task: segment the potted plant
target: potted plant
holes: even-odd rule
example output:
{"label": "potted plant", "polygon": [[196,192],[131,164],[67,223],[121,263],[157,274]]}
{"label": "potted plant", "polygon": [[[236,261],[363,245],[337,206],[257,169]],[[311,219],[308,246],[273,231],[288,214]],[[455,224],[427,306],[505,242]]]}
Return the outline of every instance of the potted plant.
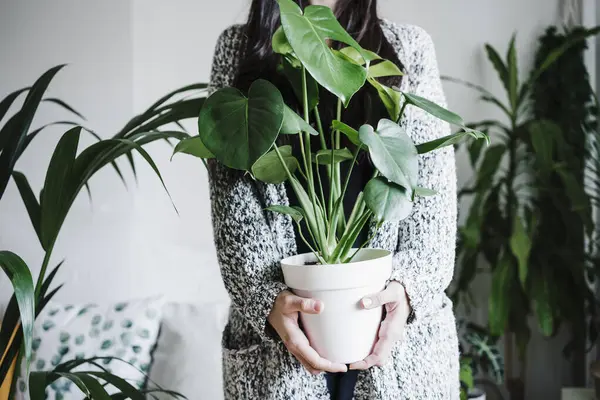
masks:
{"label": "potted plant", "polygon": [[[298,295],[322,300],[326,306],[321,315],[301,315],[303,326],[313,347],[324,357],[334,362],[349,363],[364,359],[371,351],[382,316],[382,309],[364,310],[357,306],[363,296],[382,290],[392,271],[392,255],[386,250],[368,248],[368,240],[357,248],[353,246],[361,230],[372,219],[380,226],[385,222],[397,222],[409,216],[416,196],[435,195],[432,190],[419,187],[416,181],[419,155],[456,143],[465,137],[486,138],[483,133],[467,128],[460,117],[421,97],[385,86],[376,79],[403,74],[396,65],[361,47],[340,25],[329,7],[309,6],[303,10],[292,0],[278,0],[282,25],[273,36],[273,51],[281,56],[281,68],[295,89],[302,106],[299,114],[285,104],[279,90],[268,81],[259,79],[251,85],[247,95],[232,87],[217,90],[207,99],[199,115],[199,136],[181,141],[174,151],[190,153],[204,159],[213,158],[229,168],[246,171],[255,179],[272,184],[287,182],[298,198],[298,204],[270,206],[267,210],[289,215],[298,226],[303,225],[308,233],[300,237],[312,251],[281,260],[285,283]],[[414,106],[461,128],[461,132],[416,146],[399,123],[407,106]],[[380,120],[377,126],[350,127],[341,120],[341,110],[364,85],[373,85],[389,113],[389,118]],[[375,168],[375,174],[355,200],[354,208],[347,219],[343,212],[342,204],[354,166],[361,153],[367,153]],[[330,132],[332,139],[328,145],[321,121],[314,109],[318,84],[338,98],[337,118],[333,121]],[[279,145],[278,135],[298,135],[302,156],[297,160],[289,145]],[[322,149],[314,153],[309,145],[312,140],[320,140]],[[342,147],[341,135],[345,135],[353,145],[353,149]],[[340,172],[340,163],[351,163],[345,178]],[[348,46],[336,50],[329,46],[330,39]],[[322,183],[326,178],[331,189],[325,194]]]}

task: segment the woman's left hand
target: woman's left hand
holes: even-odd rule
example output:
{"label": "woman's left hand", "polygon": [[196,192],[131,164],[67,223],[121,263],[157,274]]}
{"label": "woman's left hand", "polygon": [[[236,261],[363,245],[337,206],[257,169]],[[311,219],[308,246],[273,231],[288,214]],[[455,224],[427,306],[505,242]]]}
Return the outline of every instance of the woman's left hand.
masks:
{"label": "woman's left hand", "polygon": [[388,360],[395,342],[402,339],[407,320],[410,314],[411,309],[407,295],[403,285],[396,281],[391,281],[383,292],[363,298],[361,302],[364,309],[371,309],[385,305],[386,317],[381,323],[378,334],[378,339],[371,354],[361,361],[356,362],[350,365],[349,369],[360,370],[364,370],[374,366],[383,366]]}

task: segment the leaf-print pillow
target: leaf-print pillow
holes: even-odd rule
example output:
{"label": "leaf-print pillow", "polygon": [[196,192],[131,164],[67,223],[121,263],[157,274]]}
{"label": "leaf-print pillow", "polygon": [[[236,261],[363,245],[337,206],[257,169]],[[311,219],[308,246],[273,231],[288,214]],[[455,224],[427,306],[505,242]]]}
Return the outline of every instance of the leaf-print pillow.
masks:
{"label": "leaf-print pillow", "polygon": [[[32,371],[47,371],[66,361],[94,357],[116,357],[126,361],[110,360],[98,360],[101,367],[128,381],[136,387],[142,389],[145,385],[145,376],[141,371],[148,373],[152,360],[151,353],[156,344],[162,316],[163,301],[160,297],[119,303],[104,307],[90,304],[86,305],[65,305],[54,302],[49,303],[40,314],[36,320],[34,332]],[[47,400],[82,400],[82,394],[77,387],[68,380],[59,379],[46,389]],[[17,387],[17,398],[28,399],[28,388],[24,379],[20,377]],[[78,370],[101,370],[89,365],[83,365]]]}

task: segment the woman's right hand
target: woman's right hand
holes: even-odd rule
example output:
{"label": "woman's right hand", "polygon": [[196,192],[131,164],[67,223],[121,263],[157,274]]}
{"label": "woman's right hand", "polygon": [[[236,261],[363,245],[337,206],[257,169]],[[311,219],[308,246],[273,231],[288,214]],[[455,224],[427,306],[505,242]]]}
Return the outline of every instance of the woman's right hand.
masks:
{"label": "woman's right hand", "polygon": [[308,339],[299,326],[298,320],[300,312],[311,314],[318,314],[323,311],[324,306],[321,301],[299,297],[286,290],[280,293],[276,299],[275,303],[268,317],[268,321],[280,337],[286,347],[301,363],[310,373],[316,375],[324,371],[329,372],[346,372],[347,368],[345,364],[334,363],[321,357],[310,345]]}

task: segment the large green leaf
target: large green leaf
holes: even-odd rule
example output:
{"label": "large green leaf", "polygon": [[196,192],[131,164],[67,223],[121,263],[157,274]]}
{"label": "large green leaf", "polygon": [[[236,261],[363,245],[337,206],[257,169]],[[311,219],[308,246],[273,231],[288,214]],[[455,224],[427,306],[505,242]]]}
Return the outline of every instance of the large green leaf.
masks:
{"label": "large green leaf", "polygon": [[305,132],[311,135],[318,136],[319,134],[316,130],[295,112],[290,108],[286,104],[284,107],[284,115],[283,122],[281,128],[280,133],[285,134],[297,134],[301,132]]}
{"label": "large green leaf", "polygon": [[510,247],[512,252],[518,261],[519,279],[523,288],[525,289],[528,275],[529,257],[532,246],[531,238],[529,237],[522,220],[516,215],[513,225],[513,231],[510,240]]}
{"label": "large green leaf", "polygon": [[416,146],[419,154],[423,154],[429,152],[448,146],[454,145],[460,142],[469,137],[473,138],[477,140],[482,139],[488,141],[489,139],[487,135],[481,132],[469,129],[436,139],[432,141],[420,144]]}
{"label": "large green leaf", "polygon": [[[23,335],[26,366],[26,375],[28,375],[32,352],[33,334],[33,326],[35,318],[35,298],[33,281],[30,270],[24,261],[17,255],[9,251],[0,251],[0,266],[8,278],[12,285],[20,313],[20,318]],[[7,358],[10,365],[11,358]]]}
{"label": "large green leaf", "polygon": [[[288,179],[287,173],[275,149],[273,149],[261,157],[252,167],[251,171],[255,178],[263,182],[274,184],[282,183]],[[292,148],[289,144],[278,148],[282,159],[284,160],[290,174],[294,174],[299,165],[297,160],[292,153]]]}
{"label": "large green leaf", "polygon": [[376,132],[371,125],[363,125],[359,130],[359,138],[364,144],[368,146],[371,158],[375,166],[380,172],[384,176],[389,180],[405,188],[411,193],[417,183],[418,165],[418,157],[417,150],[411,139],[406,133],[403,128],[396,123],[386,119],[380,120]]}
{"label": "large green leaf", "polygon": [[206,147],[202,142],[200,136],[193,136],[180,141],[176,146],[173,153],[173,156],[178,153],[183,153],[195,156],[196,157],[204,159],[210,159],[215,157]]}
{"label": "large green leaf", "polygon": [[504,255],[494,269],[492,277],[492,286],[489,304],[489,322],[490,330],[493,335],[502,335],[508,321],[510,309],[511,292],[516,273],[516,269],[512,262],[512,257],[509,253]]}
{"label": "large green leaf", "polygon": [[279,133],[284,117],[284,104],[281,94],[274,85],[265,80],[259,79],[252,84],[249,90],[247,99],[239,90],[230,87],[218,90],[207,99],[200,113],[199,124],[199,134],[203,143],[216,158],[225,165],[231,168],[248,171],[257,160],[271,148]]}
{"label": "large green leaf", "polygon": [[364,194],[364,198],[367,206],[373,213],[377,221],[396,222],[403,220],[409,216],[412,210],[413,206],[410,195],[405,188],[390,181],[382,177],[377,177],[369,181],[365,187]]}
{"label": "large green leaf", "polygon": [[364,85],[367,74],[366,69],[334,54],[327,43],[327,39],[343,42],[357,49],[367,61],[371,61],[371,56],[362,50],[360,46],[340,25],[330,8],[322,6],[307,6],[303,13],[299,6],[292,0],[277,0],[280,8],[281,22],[286,37],[296,56],[319,84],[337,96],[347,106],[352,96]]}

